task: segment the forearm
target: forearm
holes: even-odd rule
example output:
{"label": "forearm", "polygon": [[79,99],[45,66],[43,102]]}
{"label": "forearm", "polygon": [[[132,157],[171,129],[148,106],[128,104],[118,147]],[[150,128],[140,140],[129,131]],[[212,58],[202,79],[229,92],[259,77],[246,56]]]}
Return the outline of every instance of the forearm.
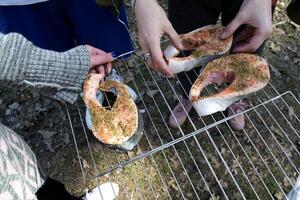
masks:
{"label": "forearm", "polygon": [[89,58],[87,50],[84,46],[79,46],[63,53],[58,53],[56,52],[43,50],[39,48],[33,48],[29,56],[28,63],[24,66],[25,68],[24,74],[20,77],[22,81],[27,81],[34,84],[44,86],[42,85],[47,85],[55,87],[59,89],[65,89],[75,91],[80,91],[82,87],[83,82],[85,79],[88,72],[89,66]]}
{"label": "forearm", "polygon": [[82,46],[72,49],[63,53],[59,53],[38,48],[24,38],[20,35],[15,33],[6,35],[0,34],[0,79],[13,81],[24,82],[36,86],[45,86],[54,87],[59,90],[80,91],[89,68],[89,56],[86,48]]}

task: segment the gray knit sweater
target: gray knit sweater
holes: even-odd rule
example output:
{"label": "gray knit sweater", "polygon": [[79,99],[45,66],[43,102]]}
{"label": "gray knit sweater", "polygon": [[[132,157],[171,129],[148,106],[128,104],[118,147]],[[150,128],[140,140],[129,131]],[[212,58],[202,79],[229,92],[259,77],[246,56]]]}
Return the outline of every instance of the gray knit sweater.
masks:
{"label": "gray knit sweater", "polygon": [[20,34],[13,33],[5,35],[0,33],[0,80],[16,81],[32,85],[38,87],[48,87],[55,88],[57,91],[55,98],[72,103],[77,99],[79,90],[81,91],[83,82],[89,70],[89,56],[87,50],[83,45],[62,53],[46,50],[36,47]]}
{"label": "gray knit sweater", "polygon": [[[77,97],[77,92],[81,90],[83,82],[88,72],[89,66],[89,56],[87,50],[83,45],[63,53],[59,53],[41,49],[36,47],[19,34],[14,33],[6,35],[0,34],[0,80],[16,81],[26,83],[38,87],[47,87],[56,88],[57,92],[55,98],[73,103]],[[25,142],[15,133],[0,123],[0,199],[29,200],[36,200],[35,192],[40,188],[44,181],[39,172],[36,158],[34,154]]]}

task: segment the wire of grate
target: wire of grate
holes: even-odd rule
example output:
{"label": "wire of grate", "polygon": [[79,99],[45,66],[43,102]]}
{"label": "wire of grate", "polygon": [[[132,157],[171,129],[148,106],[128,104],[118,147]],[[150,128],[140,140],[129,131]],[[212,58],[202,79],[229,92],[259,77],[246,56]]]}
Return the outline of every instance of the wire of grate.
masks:
{"label": "wire of grate", "polygon": [[[243,112],[248,125],[240,132],[233,131],[227,121],[237,116],[228,117],[222,112],[200,118],[195,112],[187,113],[187,123],[176,131],[168,126],[167,118],[171,111],[173,102],[180,101],[181,96],[179,90],[182,85],[177,77],[173,80],[163,77],[152,71],[144,60],[141,50],[137,50],[135,55],[121,61],[116,68],[119,74],[125,77],[125,81],[136,91],[139,97],[138,106],[144,113],[145,124],[144,137],[138,146],[131,152],[121,152],[108,148],[97,141],[86,127],[83,119],[84,107],[81,102],[71,113],[70,107],[66,106],[72,134],[84,182],[88,187],[90,182],[97,180],[98,183],[105,180],[113,181],[122,185],[121,190],[122,199],[206,199],[284,199],[288,191],[295,188],[295,182],[299,174],[299,148],[300,144],[299,139],[300,122],[299,117],[299,100],[290,92],[279,93],[271,83],[264,89],[246,100],[250,107]],[[216,91],[216,86],[206,88],[206,93],[210,94]],[[91,163],[91,168],[84,168],[84,162]],[[198,77],[198,71],[193,71]]]}
{"label": "wire of grate", "polygon": [[[261,197],[256,188],[257,186],[256,181],[259,179],[264,186],[267,192],[270,186],[265,180],[265,175],[262,168],[266,168],[266,173],[270,174],[270,177],[275,184],[276,184],[283,194],[282,181],[277,178],[282,175],[278,175],[278,171],[282,170],[281,174],[286,177],[283,179],[289,182],[289,179],[293,179],[289,185],[293,185],[294,180],[299,174],[298,168],[295,166],[299,166],[297,159],[298,154],[295,149],[295,151],[287,153],[285,149],[287,148],[286,143],[282,142],[275,146],[271,146],[266,143],[263,143],[263,138],[260,140],[249,139],[250,143],[244,143],[236,136],[234,142],[239,141],[237,142],[244,151],[240,152],[236,152],[236,148],[233,147],[234,150],[229,150],[230,154],[234,155],[234,159],[235,163],[241,163],[237,165],[241,172],[239,176],[243,175],[246,179],[253,192],[257,198]],[[158,158],[154,155],[164,152],[169,155],[170,149],[174,148],[179,150],[185,145],[180,145],[186,142],[190,146],[194,156],[196,154],[195,149],[198,149],[196,145],[191,145],[193,143],[192,139],[195,135],[198,139],[202,136],[201,134],[207,131],[211,133],[217,130],[220,131],[220,135],[223,134],[225,135],[226,131],[225,127],[230,128],[227,124],[228,119],[224,118],[226,119],[217,122],[217,123],[209,125],[205,127],[201,130],[188,134],[162,146],[153,149],[145,153],[142,153],[135,157],[120,165],[133,165],[134,162],[142,161],[146,158],[154,160],[155,170],[158,175],[160,179],[161,183],[159,187],[164,187],[167,193],[171,197],[170,192],[168,186],[168,182],[164,179],[166,178],[160,168],[159,169],[161,162],[154,159]],[[259,133],[264,134],[268,133],[268,125],[269,121],[266,121],[266,118],[273,118],[271,117],[274,113],[274,110],[269,109],[269,111],[272,115],[268,115],[267,117],[263,117],[259,118],[261,112],[270,106],[274,108],[271,104],[283,105],[284,98],[288,98],[293,97],[291,92],[287,92],[256,106],[253,107],[245,111],[245,114],[249,116],[256,115],[259,122],[260,121],[266,131],[258,130],[260,126],[253,126],[257,135],[259,135]],[[195,184],[193,177],[197,171],[195,168],[192,176],[189,168],[187,167],[192,161],[187,162],[182,156],[178,155],[175,160],[184,159],[182,162],[185,170],[192,178],[190,178],[189,184]],[[155,195],[155,191],[158,186],[152,183],[150,179],[147,175],[147,167],[142,166],[144,178],[149,186],[149,191]],[[246,154],[248,161],[252,163],[252,171],[257,174],[258,178],[255,182],[252,177],[249,176],[249,170],[247,165],[239,158]],[[277,151],[281,145],[282,151],[281,151],[287,158],[285,162],[281,161],[277,161],[276,164],[278,170],[275,174],[274,169],[273,161],[280,158],[280,157]],[[257,158],[253,159],[253,156],[247,154],[252,154],[249,151],[249,146],[257,150],[257,154],[259,155],[260,161],[263,161],[263,164],[257,166]],[[178,169],[174,169],[170,165],[169,171],[173,171],[174,176],[170,175],[175,181],[176,179],[179,186],[183,180],[177,179]],[[263,146],[268,149],[268,151],[273,153],[274,158],[266,158],[266,152],[259,146]],[[195,158],[195,159],[201,170],[200,172],[203,174],[207,174],[207,170],[203,170],[203,163],[199,163],[199,159]],[[213,170],[214,170],[218,180],[222,180],[222,174],[220,175],[213,165]],[[269,135],[275,138],[278,138],[274,134],[278,131],[269,131]],[[291,127],[288,128],[290,130],[300,122],[296,120],[297,124],[290,122]],[[226,162],[231,162],[231,160],[224,156],[223,153],[221,155]],[[215,161],[209,157],[209,162],[216,166]],[[232,140],[228,139],[224,139],[225,143],[232,143]],[[211,150],[205,148],[205,154],[210,154]],[[186,189],[182,188],[180,193],[184,197],[185,190]],[[113,173],[119,166],[116,168],[110,168],[109,171]],[[270,191],[268,195],[272,198],[274,191]],[[168,163],[170,158],[171,157],[163,157]],[[207,182],[207,176],[203,175],[204,182]],[[286,169],[293,170],[291,171],[295,173],[286,172],[285,173]],[[243,133],[251,134],[248,129]],[[210,191],[210,188],[204,184],[204,187],[208,187],[207,191]],[[100,166],[95,165],[95,171]],[[212,197],[214,192],[209,192]],[[240,185],[240,179],[236,182]],[[221,186],[226,188],[222,182]],[[142,194],[146,192],[141,189]],[[199,192],[197,188],[196,188],[197,195]],[[300,103],[294,99],[295,103]],[[282,124],[281,128],[286,128]],[[199,145],[203,145],[200,140]],[[138,184],[136,184],[136,188],[139,188]],[[103,162],[107,162],[104,158]],[[133,175],[133,183],[135,178]],[[84,175],[88,172],[83,172]],[[283,113],[285,117],[287,115]],[[228,145],[228,149],[231,145]],[[225,168],[222,165],[221,168]],[[236,135],[234,132],[232,134]],[[107,160],[111,158],[106,158]],[[137,148],[141,148],[140,146]],[[83,155],[79,155],[80,157]],[[84,159],[88,160],[87,158]]]}
{"label": "wire of grate", "polygon": [[[194,182],[195,176],[203,183],[208,196],[214,197],[218,190],[226,200],[231,193],[226,192],[226,187],[222,181],[222,175],[215,168],[215,164],[211,157],[212,151],[220,161],[225,174],[242,198],[247,198],[249,191],[245,192],[240,180],[232,170],[230,166],[232,162],[224,156],[220,144],[227,148],[240,173],[238,175],[243,177],[243,184],[247,183],[251,191],[256,198],[262,198],[258,190],[263,190],[273,200],[274,192],[270,187],[268,181],[272,182],[284,196],[286,192],[282,185],[282,181],[278,180],[278,173],[281,173],[287,183],[293,187],[295,178],[299,173],[299,163],[295,162],[295,157],[299,158],[299,151],[297,145],[299,138],[299,116],[292,110],[299,107],[299,103],[290,91],[280,95],[272,84],[250,99],[250,108],[244,111],[248,124],[252,129],[245,128],[241,131],[250,144],[245,146],[244,142],[236,132],[232,130],[224,113],[215,114],[207,117],[198,117],[195,113],[188,116],[188,125],[176,130],[169,128],[166,117],[171,111],[171,101],[180,100],[178,89],[174,87],[174,81],[159,76],[151,71],[146,65],[140,66],[141,60],[140,55],[132,57],[122,62],[123,68],[117,67],[119,74],[126,74],[129,78],[132,86],[137,92],[140,98],[138,106],[145,111],[144,116],[147,122],[144,133],[145,137],[133,153],[117,152],[104,147],[94,139],[91,133],[86,129],[82,114],[81,105],[76,105],[76,111],[73,117],[68,114],[72,128],[76,122],[72,117],[77,118],[81,125],[78,129],[72,131],[78,157],[84,181],[88,182],[99,177],[125,167],[137,161],[141,162],[141,170],[148,186],[146,190],[147,195],[151,193],[153,197],[158,197],[157,188],[162,187],[167,198],[173,198],[173,192],[160,167],[163,158],[165,165],[165,170],[169,172],[174,184],[181,198],[186,198],[186,190],[181,182],[187,182],[195,198],[200,199],[202,195]],[[147,173],[148,163],[144,164],[144,158],[150,159],[155,169],[160,184],[154,183]],[[139,178],[132,174],[131,179],[140,198],[145,199],[145,189],[139,186]],[[265,172],[261,172],[248,148],[253,149],[260,161]],[[84,170],[81,158],[93,164],[94,172]],[[178,178],[178,171],[174,167],[173,159],[177,160],[180,170],[184,175]],[[201,137],[205,137],[212,148],[211,153],[203,142]],[[89,155],[80,152],[83,146],[88,147]],[[254,182],[248,171],[253,172],[258,179]],[[217,187],[212,190],[210,186],[210,181],[215,181]],[[286,159],[285,164],[278,158],[279,152]],[[242,151],[237,153],[237,148],[232,147],[233,140]],[[195,167],[192,175],[186,163]],[[286,172],[286,165],[290,167],[295,174]],[[287,96],[294,101],[292,105],[283,97]],[[257,136],[257,141],[252,139],[253,129]],[[205,162],[205,168],[199,160],[199,154]],[[250,166],[245,167],[244,161],[241,157],[245,158]],[[269,180],[266,182],[264,173],[269,173]],[[257,190],[257,180],[263,187]],[[213,179],[206,180],[209,173]],[[271,147],[268,142],[271,138],[273,142]],[[273,161],[276,165],[270,165],[269,160]],[[105,166],[99,166],[99,159]],[[207,88],[207,92],[212,93],[211,88]],[[292,148],[286,151],[287,144]],[[156,154],[160,154],[161,158],[157,158]],[[170,161],[170,151],[173,155]],[[96,154],[102,154],[100,159]],[[66,105],[67,113],[70,109]],[[228,133],[232,136],[228,140]],[[195,146],[190,145],[192,140]],[[99,153],[93,150],[100,149]],[[287,119],[293,118],[294,122]],[[269,157],[264,157],[267,152]],[[216,140],[216,132],[219,136]],[[128,191],[126,195],[130,199]],[[279,169],[274,172],[273,168]],[[81,133],[83,138],[79,139]],[[269,138],[264,137],[268,134]],[[293,155],[291,158],[291,150]]]}

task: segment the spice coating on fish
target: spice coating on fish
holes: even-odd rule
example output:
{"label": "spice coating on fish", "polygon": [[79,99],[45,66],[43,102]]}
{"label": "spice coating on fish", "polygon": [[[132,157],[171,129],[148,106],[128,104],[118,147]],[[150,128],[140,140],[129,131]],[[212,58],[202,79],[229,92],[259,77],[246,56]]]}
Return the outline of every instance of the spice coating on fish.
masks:
{"label": "spice coating on fish", "polygon": [[172,45],[168,46],[164,51],[164,56],[166,59],[170,68],[172,69],[173,73],[179,73],[184,71],[188,71],[195,67],[204,66],[209,62],[229,52],[232,44],[232,36],[223,40],[219,38],[225,29],[225,27],[218,25],[209,25],[204,27],[203,27],[188,33],[180,35],[181,41],[183,45],[184,49],[182,50],[192,51],[191,55],[184,57],[176,57],[181,52]]}
{"label": "spice coating on fish", "polygon": [[[93,127],[92,126],[92,131],[96,138],[102,142],[106,144],[121,144],[129,139],[135,132],[138,126],[138,113],[137,108],[134,102],[131,98],[125,85],[116,81],[112,80],[108,80],[103,83],[99,85],[101,78],[98,74],[89,74],[84,84],[84,94],[83,98],[86,105],[91,115]],[[114,87],[118,92],[117,97],[110,111],[102,106],[96,98],[96,94],[99,88],[102,91],[108,91]]]}
{"label": "spice coating on fish", "polygon": [[[265,59],[253,54],[233,54],[213,61],[207,64],[207,65],[194,83],[190,91],[189,97],[199,115],[202,116],[208,115],[219,111],[223,111],[230,105],[238,100],[242,99],[243,96],[259,91],[268,84],[270,77],[269,67]],[[208,96],[201,96],[201,91],[208,85],[213,83],[231,83],[229,86],[219,93]]]}

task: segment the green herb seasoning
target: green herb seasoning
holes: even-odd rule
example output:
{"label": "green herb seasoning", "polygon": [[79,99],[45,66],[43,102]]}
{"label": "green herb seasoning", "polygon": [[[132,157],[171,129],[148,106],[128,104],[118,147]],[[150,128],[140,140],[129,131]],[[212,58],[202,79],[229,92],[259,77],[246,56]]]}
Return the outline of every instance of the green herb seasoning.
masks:
{"label": "green herb seasoning", "polygon": [[204,50],[196,50],[192,52],[192,56],[197,58],[200,57],[201,57],[208,54],[208,52]]}
{"label": "green herb seasoning", "polygon": [[253,81],[266,82],[269,78],[269,74],[261,68],[267,67],[262,64],[257,65],[256,63],[259,61],[262,61],[262,58],[258,56],[250,54],[235,54],[221,58],[209,63],[193,85],[198,86],[206,81],[208,74],[215,72],[225,71],[229,71],[233,72],[238,80],[229,86],[234,90],[238,91],[243,89],[249,85],[249,82]]}

